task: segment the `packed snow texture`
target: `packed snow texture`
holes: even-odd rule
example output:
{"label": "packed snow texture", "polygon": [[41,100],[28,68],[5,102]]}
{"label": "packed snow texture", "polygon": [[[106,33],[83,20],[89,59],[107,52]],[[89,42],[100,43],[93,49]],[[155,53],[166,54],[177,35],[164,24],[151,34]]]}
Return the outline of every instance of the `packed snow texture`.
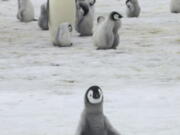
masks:
{"label": "packed snow texture", "polygon": [[[16,19],[17,7],[17,0],[9,0],[5,1],[1,0],[0,3],[0,135],[74,135],[83,107],[83,97],[85,92],[88,87],[95,84],[101,86],[104,92],[104,111],[116,129],[123,135],[180,135],[180,14],[171,14],[169,8],[170,0],[139,0],[142,11],[140,18],[125,18],[125,5],[123,0],[97,0],[96,9],[96,17],[100,15],[107,16],[112,10],[116,10],[123,14],[122,25],[120,32],[120,44],[117,50],[96,50],[92,43],[92,37],[79,37],[75,34],[73,38],[74,44],[71,48],[59,48],[52,45],[48,31],[43,31],[38,27],[37,22],[25,23],[21,23]],[[39,17],[40,9],[40,5],[46,0],[33,0],[37,18]]]}

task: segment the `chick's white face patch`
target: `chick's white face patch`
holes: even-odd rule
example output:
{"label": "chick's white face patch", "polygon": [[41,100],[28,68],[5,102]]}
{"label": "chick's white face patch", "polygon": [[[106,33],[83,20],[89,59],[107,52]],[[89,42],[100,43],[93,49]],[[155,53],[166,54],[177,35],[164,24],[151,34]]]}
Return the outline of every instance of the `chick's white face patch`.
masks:
{"label": "chick's white face patch", "polygon": [[119,20],[120,18],[118,14],[114,14],[114,16],[113,16],[115,20]]}
{"label": "chick's white face patch", "polygon": [[99,90],[99,98],[97,98],[97,99],[93,97],[93,90],[89,90],[88,95],[87,93],[87,97],[90,103],[93,104],[97,104],[101,103],[103,98],[103,94],[101,90],[99,88],[98,92]]}

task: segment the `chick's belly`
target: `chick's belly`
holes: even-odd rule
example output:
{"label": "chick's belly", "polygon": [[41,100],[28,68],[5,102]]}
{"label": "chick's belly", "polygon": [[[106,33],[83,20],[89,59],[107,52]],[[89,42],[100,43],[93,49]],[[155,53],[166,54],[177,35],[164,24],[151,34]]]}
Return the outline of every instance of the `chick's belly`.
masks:
{"label": "chick's belly", "polygon": [[88,129],[85,135],[107,135],[105,130],[103,126],[100,126],[96,124],[97,125],[91,125],[91,127],[89,127],[89,131]]}
{"label": "chick's belly", "polygon": [[93,135],[107,135],[104,133],[106,133],[104,121],[103,117],[91,117],[89,120],[89,126],[88,126],[90,131],[92,134]]}

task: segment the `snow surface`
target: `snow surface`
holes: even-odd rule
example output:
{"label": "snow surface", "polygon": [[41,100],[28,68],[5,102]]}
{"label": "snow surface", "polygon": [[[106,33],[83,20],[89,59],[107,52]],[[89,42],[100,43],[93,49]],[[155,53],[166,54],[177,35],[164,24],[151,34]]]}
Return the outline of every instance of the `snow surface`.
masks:
{"label": "snow surface", "polygon": [[[170,0],[139,0],[142,10],[141,18],[123,18],[123,25],[120,31],[121,38],[121,42],[117,50],[97,51],[93,45],[91,37],[82,38],[78,37],[74,37],[74,46],[70,48],[60,48],[52,46],[49,36],[49,32],[41,31],[36,22],[26,23],[21,23],[16,19],[17,7],[17,0],[1,1],[0,2],[0,135],[74,135],[81,112],[83,108],[83,97],[86,89],[90,86],[96,84],[102,87],[105,96],[104,109],[105,113],[109,118],[112,124],[123,135],[180,135],[180,14],[171,14],[169,8]],[[124,1],[120,0],[97,0],[96,11],[96,15],[106,15],[113,10],[117,10],[125,16],[125,10]],[[36,18],[38,18],[40,5],[46,0],[33,0],[36,11]]]}

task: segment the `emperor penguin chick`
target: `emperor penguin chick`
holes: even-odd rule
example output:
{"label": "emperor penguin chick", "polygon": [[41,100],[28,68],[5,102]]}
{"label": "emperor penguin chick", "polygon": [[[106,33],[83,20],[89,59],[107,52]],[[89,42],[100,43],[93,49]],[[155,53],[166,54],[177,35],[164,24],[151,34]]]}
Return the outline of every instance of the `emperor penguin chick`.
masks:
{"label": "emperor penguin chick", "polygon": [[96,0],[76,0],[76,24],[75,26],[76,30],[80,35],[81,36],[91,36],[93,33],[93,28],[94,12],[94,6],[96,2]]}
{"label": "emperor penguin chick", "polygon": [[18,19],[22,22],[26,22],[35,21],[34,16],[35,16],[34,13],[34,8],[32,3],[31,0],[18,0],[18,8],[17,19]]}
{"label": "emperor penguin chick", "polygon": [[98,23],[97,27],[93,36],[94,45],[96,46],[98,50],[101,49],[116,49],[119,43],[119,34],[118,32],[121,26],[121,21],[122,15],[115,11],[112,11],[109,16],[105,19],[102,17],[98,17]]}
{"label": "emperor penguin chick", "polygon": [[104,115],[103,110],[103,93],[100,87],[96,86],[91,86],[87,91],[85,95],[84,101],[85,103],[85,107],[83,112],[81,116],[81,118],[77,131],[75,135],[120,135],[112,126],[106,116]]}
{"label": "emperor penguin chick", "polygon": [[180,13],[180,0],[171,0],[170,9],[172,13]]}
{"label": "emperor penguin chick", "polygon": [[72,46],[71,37],[72,37],[72,33],[73,29],[71,24],[69,23],[63,23],[61,24],[60,24],[57,30],[56,38],[54,43],[53,43],[55,46],[64,47]]}
{"label": "emperor penguin chick", "polygon": [[45,3],[41,5],[41,9],[40,16],[38,20],[38,24],[41,29],[44,30],[48,30],[49,29],[48,24],[48,14],[47,3]]}
{"label": "emperor penguin chick", "polygon": [[126,0],[126,4],[127,10],[126,8],[127,12],[126,10],[127,16],[128,17],[139,17],[141,10],[140,6],[138,2],[138,0]]}

